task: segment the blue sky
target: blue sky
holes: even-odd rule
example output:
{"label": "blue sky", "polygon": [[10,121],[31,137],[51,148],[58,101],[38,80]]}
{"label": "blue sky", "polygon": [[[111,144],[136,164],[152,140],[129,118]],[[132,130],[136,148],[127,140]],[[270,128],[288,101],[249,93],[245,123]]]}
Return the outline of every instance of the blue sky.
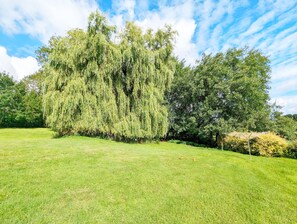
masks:
{"label": "blue sky", "polygon": [[116,1],[104,0],[52,0],[48,1],[38,0],[0,0],[0,71],[4,70],[8,72],[18,80],[36,71],[38,66],[35,56],[35,50],[47,43],[52,35],[64,35],[66,31],[72,28],[86,28],[88,14],[97,9],[105,13],[111,23],[115,25],[120,29],[124,26],[126,20],[132,20],[145,29],[149,27],[155,29],[170,23],[179,33],[176,42],[175,54],[180,58],[184,58],[189,64],[194,64],[196,59],[200,59],[202,52],[213,53],[226,50],[231,47],[239,47],[248,46],[259,49],[265,54],[270,57],[272,70],[271,76],[270,91],[271,101],[283,106],[284,113],[297,113],[297,0],[176,0],[170,1],[162,0],[158,1],[138,0],[120,0]]}

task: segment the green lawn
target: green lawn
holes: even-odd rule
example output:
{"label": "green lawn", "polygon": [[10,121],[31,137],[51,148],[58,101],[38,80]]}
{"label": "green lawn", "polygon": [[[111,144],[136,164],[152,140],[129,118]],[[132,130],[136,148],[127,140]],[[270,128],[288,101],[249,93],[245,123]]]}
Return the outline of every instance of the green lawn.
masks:
{"label": "green lawn", "polygon": [[129,144],[93,138],[75,136],[56,139],[52,137],[53,133],[46,129],[0,129],[0,223],[162,223],[265,223],[278,223],[282,224],[297,223],[297,160],[281,158],[272,158],[254,157],[250,161],[248,156],[231,152],[168,143],[152,144]]}

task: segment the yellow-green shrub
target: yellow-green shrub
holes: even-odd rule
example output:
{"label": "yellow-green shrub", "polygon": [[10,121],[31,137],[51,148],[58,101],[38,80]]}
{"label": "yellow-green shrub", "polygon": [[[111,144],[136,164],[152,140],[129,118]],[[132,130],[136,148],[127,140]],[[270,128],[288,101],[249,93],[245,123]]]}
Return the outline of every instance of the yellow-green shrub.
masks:
{"label": "yellow-green shrub", "polygon": [[244,153],[247,147],[247,143],[245,139],[240,138],[233,136],[227,136],[225,139],[224,144],[224,148],[227,148],[229,150]]}
{"label": "yellow-green shrub", "polygon": [[267,133],[259,136],[255,138],[255,142],[253,143],[251,147],[255,150],[258,150],[260,155],[267,156],[281,156],[287,148],[288,146],[288,142],[284,139],[280,137],[275,134],[271,133]]}
{"label": "yellow-green shrub", "polygon": [[272,133],[247,133],[233,132],[226,136],[224,140],[224,148],[229,150],[247,154],[249,153],[248,148],[248,141],[250,141],[251,151],[252,155],[273,156],[281,156],[287,148],[288,144],[286,140]]}
{"label": "yellow-green shrub", "polygon": [[[240,134],[242,133],[235,133],[235,132],[230,135],[227,135],[224,140],[224,148],[225,148],[229,150],[246,154],[249,153],[248,148],[248,142],[249,136],[243,135]],[[252,148],[251,149],[251,153],[254,155],[259,155],[259,152],[256,150]],[[254,142],[254,138],[251,138],[250,140],[250,144],[252,144]]]}

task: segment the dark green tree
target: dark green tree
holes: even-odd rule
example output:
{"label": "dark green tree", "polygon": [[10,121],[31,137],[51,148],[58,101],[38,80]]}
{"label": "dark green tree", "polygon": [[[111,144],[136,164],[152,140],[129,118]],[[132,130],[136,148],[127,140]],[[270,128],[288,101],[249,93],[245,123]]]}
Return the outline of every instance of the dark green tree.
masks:
{"label": "dark green tree", "polygon": [[20,85],[23,85],[25,89],[25,94],[23,95],[22,104],[23,102],[24,112],[23,112],[26,122],[26,127],[43,127],[44,125],[43,113],[42,108],[42,85],[44,78],[44,74],[42,71],[38,71],[38,72],[26,77],[22,80],[21,79]]}
{"label": "dark green tree", "polygon": [[242,49],[231,49],[224,53],[220,53],[213,55],[203,55],[202,59],[198,61],[195,67],[191,69],[184,66],[176,70],[175,80],[168,98],[172,116],[170,134],[175,137],[199,141],[208,144],[215,145],[215,137],[219,137],[232,130],[264,130],[268,128],[270,108],[268,104],[269,97],[268,93],[270,74],[269,60],[258,51],[246,48]]}
{"label": "dark green tree", "polygon": [[1,72],[0,75],[0,127],[6,127],[13,126],[15,122],[15,114],[17,107],[14,100],[15,92],[16,92],[14,80],[8,74],[4,72]]}
{"label": "dark green tree", "polygon": [[283,116],[291,118],[297,122],[297,114],[288,114]]}
{"label": "dark green tree", "polygon": [[42,97],[41,95],[41,91],[34,89],[32,85],[34,78],[37,75],[30,76],[19,82],[14,81],[8,74],[4,73],[0,73],[0,127],[43,127],[43,117],[41,108],[42,104],[41,101]]}
{"label": "dark green tree", "polygon": [[0,72],[0,127],[23,127],[25,124],[24,109],[22,101],[22,99],[25,94],[25,90],[22,85],[13,80],[13,78],[3,71],[1,74]]}
{"label": "dark green tree", "polygon": [[297,122],[293,119],[289,117],[285,116],[280,116],[276,118],[275,123],[275,130],[274,130],[276,133],[289,140],[294,140],[296,139],[297,129]]}

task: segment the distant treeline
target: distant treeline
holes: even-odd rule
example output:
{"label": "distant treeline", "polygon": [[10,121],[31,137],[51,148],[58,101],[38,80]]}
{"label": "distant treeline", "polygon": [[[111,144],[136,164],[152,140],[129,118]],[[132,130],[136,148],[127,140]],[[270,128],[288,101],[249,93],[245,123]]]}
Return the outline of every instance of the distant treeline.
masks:
{"label": "distant treeline", "polygon": [[87,31],[77,29],[69,31],[66,36],[53,37],[47,45],[38,50],[38,59],[42,66],[40,71],[18,83],[14,81],[5,73],[1,73],[0,94],[0,127],[34,127],[46,125],[56,131],[61,135],[78,134],[92,136],[101,136],[126,141],[141,141],[165,138],[192,141],[214,146],[218,139],[233,131],[273,131],[290,140],[296,138],[296,115],[282,116],[277,105],[269,105],[269,94],[270,70],[269,59],[258,50],[246,48],[232,49],[220,53],[205,55],[192,66],[187,66],[185,62],[175,57],[173,53],[176,33],[168,26],[155,32],[149,29],[145,32],[133,23],[128,22],[124,30],[119,32],[107,23],[105,18],[97,12],[91,14]]}
{"label": "distant treeline", "polygon": [[17,82],[10,76],[7,73],[3,72],[0,75],[0,128],[7,127],[44,127],[44,122],[42,110],[42,101],[41,86],[42,80],[41,73],[37,73],[25,78],[19,82]]}

